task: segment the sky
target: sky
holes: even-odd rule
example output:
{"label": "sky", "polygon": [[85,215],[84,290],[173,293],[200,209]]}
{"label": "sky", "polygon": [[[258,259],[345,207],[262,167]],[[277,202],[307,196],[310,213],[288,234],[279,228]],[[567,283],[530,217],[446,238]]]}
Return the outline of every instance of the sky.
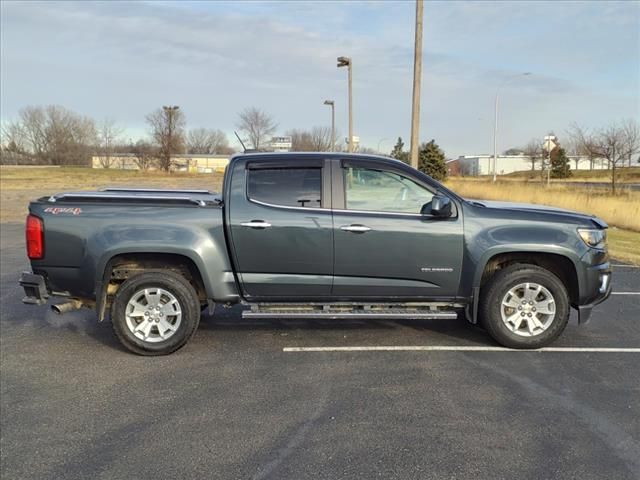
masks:
{"label": "sky", "polygon": [[[13,120],[24,106],[57,104],[97,120],[112,118],[134,140],[146,134],[145,115],[164,104],[180,105],[190,127],[220,128],[232,137],[239,111],[250,106],[261,108],[277,119],[279,135],[290,129],[330,125],[330,108],[322,104],[325,99],[336,100],[336,127],[344,139],[347,133],[347,71],[336,67],[336,57],[343,55],[353,59],[353,130],[364,146],[389,152],[399,135],[409,144],[412,93],[415,2],[409,1],[166,2],[15,2],[3,0],[0,5],[0,119]],[[561,139],[573,121],[592,129],[630,118],[640,119],[640,1],[424,2],[424,20],[420,142],[435,139],[449,157],[493,152],[494,99],[499,94],[498,150],[521,146],[552,131]]]}

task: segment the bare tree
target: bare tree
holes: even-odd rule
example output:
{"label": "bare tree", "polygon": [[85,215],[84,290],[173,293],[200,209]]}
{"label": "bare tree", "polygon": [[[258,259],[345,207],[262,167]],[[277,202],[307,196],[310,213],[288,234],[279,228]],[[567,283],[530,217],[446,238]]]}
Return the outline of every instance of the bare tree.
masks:
{"label": "bare tree", "polygon": [[640,153],[640,129],[636,120],[631,119],[623,121],[621,126],[623,133],[624,151],[623,156],[627,159],[629,168],[631,167],[632,161],[632,157]]}
{"label": "bare tree", "polygon": [[308,131],[306,130],[293,129],[286,132],[286,135],[290,136],[292,140],[292,145],[291,150],[300,152],[305,151],[313,151],[317,152],[330,151],[332,143],[332,135],[331,128],[327,127],[317,126]]}
{"label": "bare tree", "polygon": [[330,127],[317,126],[312,128],[311,132],[312,151],[323,152],[330,151],[332,144],[332,132]]}
{"label": "bare tree", "polygon": [[116,125],[115,121],[110,118],[105,118],[100,124],[98,130],[98,149],[99,161],[103,168],[110,168],[116,159],[112,156],[118,141],[124,130]]}
{"label": "bare tree", "polygon": [[567,133],[575,147],[575,153],[580,156],[584,156],[588,158],[590,163],[590,170],[593,170],[595,160],[599,158],[599,150],[597,147],[597,143],[596,134],[574,123],[572,124]]}
{"label": "bare tree", "polygon": [[172,155],[179,153],[184,152],[185,134],[184,128],[186,123],[184,115],[180,110],[178,106],[164,106],[147,115],[146,120],[150,127],[152,137],[158,146],[158,163],[160,168],[168,172],[171,168],[172,164]]}
{"label": "bare tree", "polygon": [[636,122],[630,120],[625,122],[612,124],[607,127],[594,131],[587,130],[576,124],[571,125],[571,135],[581,152],[589,157],[592,167],[594,159],[605,159],[611,172],[611,189],[615,194],[617,183],[617,169],[640,150],[640,136]]}
{"label": "bare tree", "polygon": [[364,146],[359,146],[358,149],[358,153],[366,154],[379,155],[379,153],[376,149]]}
{"label": "bare tree", "polygon": [[37,163],[47,163],[56,165],[77,164],[87,164],[91,153],[95,150],[97,135],[95,124],[92,119],[77,114],[60,106],[52,105],[46,107],[38,106],[29,106],[20,111],[18,120],[12,123],[7,132],[15,139],[20,138],[20,149]]}
{"label": "bare tree", "polygon": [[187,151],[191,154],[230,154],[231,152],[226,134],[222,130],[214,129],[196,128],[189,131],[187,135]]}
{"label": "bare tree", "polygon": [[74,113],[60,106],[51,105],[44,108],[45,122],[45,142],[48,160],[55,165],[76,164],[86,164],[97,143],[97,131],[93,120]]}
{"label": "bare tree", "polygon": [[515,148],[510,148],[504,151],[503,154],[506,155],[510,156],[513,155],[519,155],[524,154],[524,150],[520,148],[514,147]]}
{"label": "bare tree", "polygon": [[304,130],[294,129],[286,131],[286,135],[291,137],[291,151],[300,152],[307,151],[311,151],[311,143],[312,143],[309,132]]}
{"label": "bare tree", "polygon": [[157,148],[147,141],[140,140],[135,144],[131,144],[129,148],[130,152],[134,155],[134,160],[139,169],[145,171],[151,167],[156,160],[158,153]]}
{"label": "bare tree", "polygon": [[579,168],[580,155],[578,153],[578,148],[576,143],[574,139],[569,135],[567,135],[566,139],[563,143],[566,154],[569,158],[570,162],[572,159],[575,163],[575,167],[574,170],[578,170]]}
{"label": "bare tree", "polygon": [[3,123],[0,129],[2,150],[20,153],[25,151],[25,143],[23,130],[21,124],[18,122],[13,121]]}
{"label": "bare tree", "polygon": [[624,129],[617,125],[612,125],[600,131],[597,137],[597,148],[599,152],[599,156],[606,159],[611,170],[611,183],[612,191],[615,195],[616,189],[616,171],[617,167],[622,165],[625,159],[626,148],[625,141],[625,134]]}
{"label": "bare tree", "polygon": [[34,156],[36,160],[43,163],[47,161],[46,155],[47,151],[47,125],[45,112],[43,107],[28,106],[21,110],[19,114],[19,121],[23,133],[23,137],[28,151]]}
{"label": "bare tree", "polygon": [[236,126],[248,139],[253,148],[258,150],[267,142],[269,137],[273,135],[277,128],[277,124],[271,115],[255,107],[249,107],[239,113],[239,119]]}
{"label": "bare tree", "polygon": [[544,154],[542,146],[540,142],[536,139],[532,139],[522,150],[525,156],[527,156],[531,165],[531,171],[534,171],[538,162],[542,162],[544,159]]}

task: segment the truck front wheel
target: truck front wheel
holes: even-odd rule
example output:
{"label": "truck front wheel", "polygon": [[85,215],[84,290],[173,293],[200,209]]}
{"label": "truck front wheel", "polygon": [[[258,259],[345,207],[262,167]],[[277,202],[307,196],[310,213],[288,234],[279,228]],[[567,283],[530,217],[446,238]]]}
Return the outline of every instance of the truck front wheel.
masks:
{"label": "truck front wheel", "polygon": [[142,273],[129,278],[118,289],[111,307],[111,319],[114,331],[118,339],[128,350],[141,355],[164,355],[172,353],[186,344],[196,331],[200,317],[200,307],[197,294],[194,288],[183,276],[169,270],[156,270]]}
{"label": "truck front wheel", "polygon": [[505,268],[497,272],[482,289],[479,313],[481,323],[494,340],[506,347],[522,349],[533,349],[546,346],[560,336],[568,323],[569,311],[569,301],[567,289],[559,278],[549,271],[538,266],[526,264],[516,264]]}

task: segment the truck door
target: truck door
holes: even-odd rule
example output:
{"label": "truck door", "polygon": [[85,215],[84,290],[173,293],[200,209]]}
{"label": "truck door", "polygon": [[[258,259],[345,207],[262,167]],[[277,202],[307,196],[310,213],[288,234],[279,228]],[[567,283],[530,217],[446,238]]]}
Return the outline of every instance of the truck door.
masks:
{"label": "truck door", "polygon": [[333,296],[342,297],[396,297],[422,299],[450,298],[457,295],[463,257],[463,228],[461,215],[456,207],[451,218],[440,218],[420,214],[423,205],[430,202],[435,192],[434,188],[400,168],[396,168],[388,162],[365,159],[361,160],[333,160],[334,244],[335,248]]}
{"label": "truck door", "polygon": [[330,165],[323,158],[293,157],[289,156],[285,159],[256,159],[236,162],[230,184],[231,189],[227,215],[231,233],[232,251],[244,295],[253,299],[265,298],[286,300],[329,296],[331,291],[333,268],[333,225],[330,204]]}

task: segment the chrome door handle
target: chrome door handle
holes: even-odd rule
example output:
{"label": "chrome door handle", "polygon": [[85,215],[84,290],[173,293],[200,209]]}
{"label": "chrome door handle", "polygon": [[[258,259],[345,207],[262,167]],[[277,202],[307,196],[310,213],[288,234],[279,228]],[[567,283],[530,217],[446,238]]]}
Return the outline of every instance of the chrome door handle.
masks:
{"label": "chrome door handle", "polygon": [[350,225],[348,226],[344,226],[340,227],[342,231],[347,231],[357,233],[363,233],[367,232],[371,230],[372,229],[363,225]]}
{"label": "chrome door handle", "polygon": [[271,227],[271,223],[265,222],[261,220],[253,220],[249,222],[244,222],[239,225],[242,225],[240,226],[253,228],[260,229]]}

